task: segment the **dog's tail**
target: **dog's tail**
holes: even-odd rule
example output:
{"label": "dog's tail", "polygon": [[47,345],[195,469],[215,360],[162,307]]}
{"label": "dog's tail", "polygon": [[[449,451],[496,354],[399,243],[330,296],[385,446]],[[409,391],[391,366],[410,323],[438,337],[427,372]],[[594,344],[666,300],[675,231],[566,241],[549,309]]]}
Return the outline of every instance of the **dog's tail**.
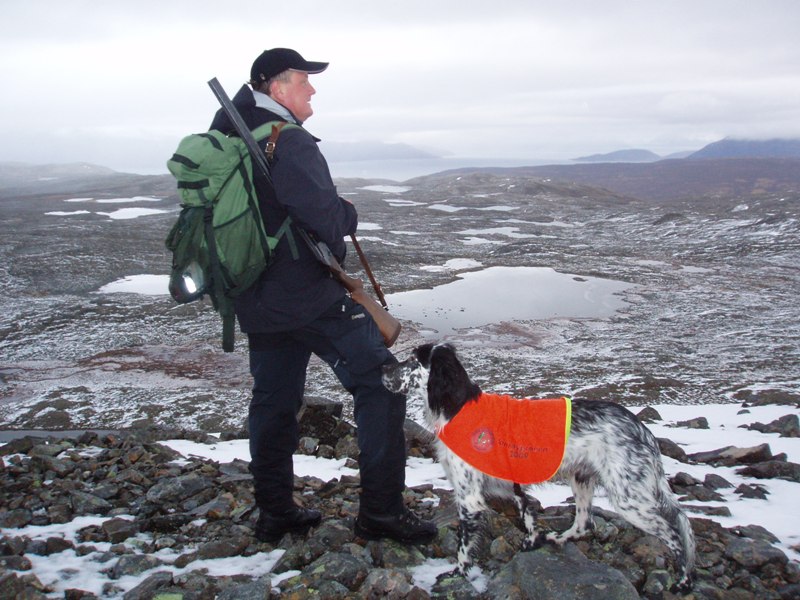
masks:
{"label": "dog's tail", "polygon": [[664,473],[662,461],[658,458],[654,465],[657,476],[657,490],[656,495],[661,513],[669,527],[679,539],[673,541],[678,546],[673,548],[679,573],[679,580],[678,585],[680,589],[688,589],[695,563],[696,547],[694,536],[690,521],[670,488]]}
{"label": "dog's tail", "polygon": [[677,519],[677,524],[683,544],[684,558],[684,567],[687,574],[693,571],[695,563],[695,555],[696,551],[694,534],[689,520],[684,511],[680,509]]}

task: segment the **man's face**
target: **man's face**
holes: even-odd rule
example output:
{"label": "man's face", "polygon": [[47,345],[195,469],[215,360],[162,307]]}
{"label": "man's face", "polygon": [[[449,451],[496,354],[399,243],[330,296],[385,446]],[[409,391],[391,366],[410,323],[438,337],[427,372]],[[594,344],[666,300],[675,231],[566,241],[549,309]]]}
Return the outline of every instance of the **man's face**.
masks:
{"label": "man's face", "polygon": [[272,87],[272,96],[275,100],[288,109],[301,121],[305,121],[313,114],[313,110],[310,104],[310,97],[317,92],[310,83],[307,73],[299,71],[290,71],[290,82],[275,82]]}

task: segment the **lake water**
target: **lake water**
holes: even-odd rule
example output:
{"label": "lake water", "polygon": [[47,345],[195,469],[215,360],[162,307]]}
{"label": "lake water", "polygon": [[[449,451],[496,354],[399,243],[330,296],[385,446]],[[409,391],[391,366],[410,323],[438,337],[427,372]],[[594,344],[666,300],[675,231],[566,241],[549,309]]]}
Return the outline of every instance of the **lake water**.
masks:
{"label": "lake water", "polygon": [[602,318],[611,316],[626,305],[621,293],[633,287],[633,284],[600,278],[577,276],[542,267],[491,267],[484,270],[462,273],[457,281],[430,289],[408,291],[387,295],[387,302],[393,315],[419,324],[425,329],[440,335],[451,334],[460,329],[480,327],[500,322],[562,318]]}
{"label": "lake water", "polygon": [[[492,267],[476,271],[461,273],[457,281],[433,288],[391,294],[386,297],[391,313],[396,317],[417,323],[432,334],[447,335],[464,328],[478,328],[495,323],[556,318],[607,318],[626,305],[621,293],[633,287],[633,284],[613,280],[562,273],[546,267]],[[100,288],[98,293],[134,293],[148,295],[167,295],[168,276],[163,275],[137,275],[118,280]]]}

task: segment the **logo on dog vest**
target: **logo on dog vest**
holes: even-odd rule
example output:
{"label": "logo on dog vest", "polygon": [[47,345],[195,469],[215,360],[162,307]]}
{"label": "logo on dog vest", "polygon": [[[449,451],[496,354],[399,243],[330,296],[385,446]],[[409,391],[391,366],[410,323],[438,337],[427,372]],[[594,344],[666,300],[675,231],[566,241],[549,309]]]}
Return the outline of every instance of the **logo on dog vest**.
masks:
{"label": "logo on dog vest", "polygon": [[491,476],[522,484],[537,483],[549,480],[558,470],[562,461],[571,425],[571,400],[566,397],[551,399],[517,399],[507,396],[481,394],[476,401],[468,402],[437,434],[440,440],[459,457],[477,469]]}
{"label": "logo on dog vest", "polygon": [[484,453],[491,452],[494,447],[494,437],[490,429],[483,427],[474,431],[471,438],[472,446],[477,452]]}

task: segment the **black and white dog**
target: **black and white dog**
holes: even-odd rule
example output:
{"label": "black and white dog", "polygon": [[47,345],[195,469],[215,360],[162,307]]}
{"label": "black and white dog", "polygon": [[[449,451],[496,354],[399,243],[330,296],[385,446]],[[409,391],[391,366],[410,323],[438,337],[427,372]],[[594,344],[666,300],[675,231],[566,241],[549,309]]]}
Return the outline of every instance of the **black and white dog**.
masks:
{"label": "black and white dog", "polygon": [[[690,590],[695,556],[695,543],[689,520],[679,506],[666,481],[657,441],[651,432],[629,411],[618,404],[598,401],[573,400],[571,427],[562,462],[554,478],[569,481],[575,498],[575,520],[567,531],[537,537],[535,526],[536,513],[525,495],[534,485],[521,485],[485,474],[464,461],[437,437],[437,455],[454,490],[459,516],[458,571],[465,576],[472,563],[470,555],[475,546],[481,512],[487,508],[487,496],[514,498],[522,516],[526,532],[525,550],[532,549],[544,541],[560,544],[585,535],[594,528],[591,504],[595,485],[602,486],[615,510],[633,525],[661,539],[674,555],[677,574],[676,590]],[[416,348],[406,361],[384,367],[383,382],[389,390],[408,394],[409,400],[419,399],[424,407],[429,425],[438,431],[457,415],[465,404],[478,398],[482,391],[469,377],[459,360],[453,347],[447,344],[426,344]]]}

